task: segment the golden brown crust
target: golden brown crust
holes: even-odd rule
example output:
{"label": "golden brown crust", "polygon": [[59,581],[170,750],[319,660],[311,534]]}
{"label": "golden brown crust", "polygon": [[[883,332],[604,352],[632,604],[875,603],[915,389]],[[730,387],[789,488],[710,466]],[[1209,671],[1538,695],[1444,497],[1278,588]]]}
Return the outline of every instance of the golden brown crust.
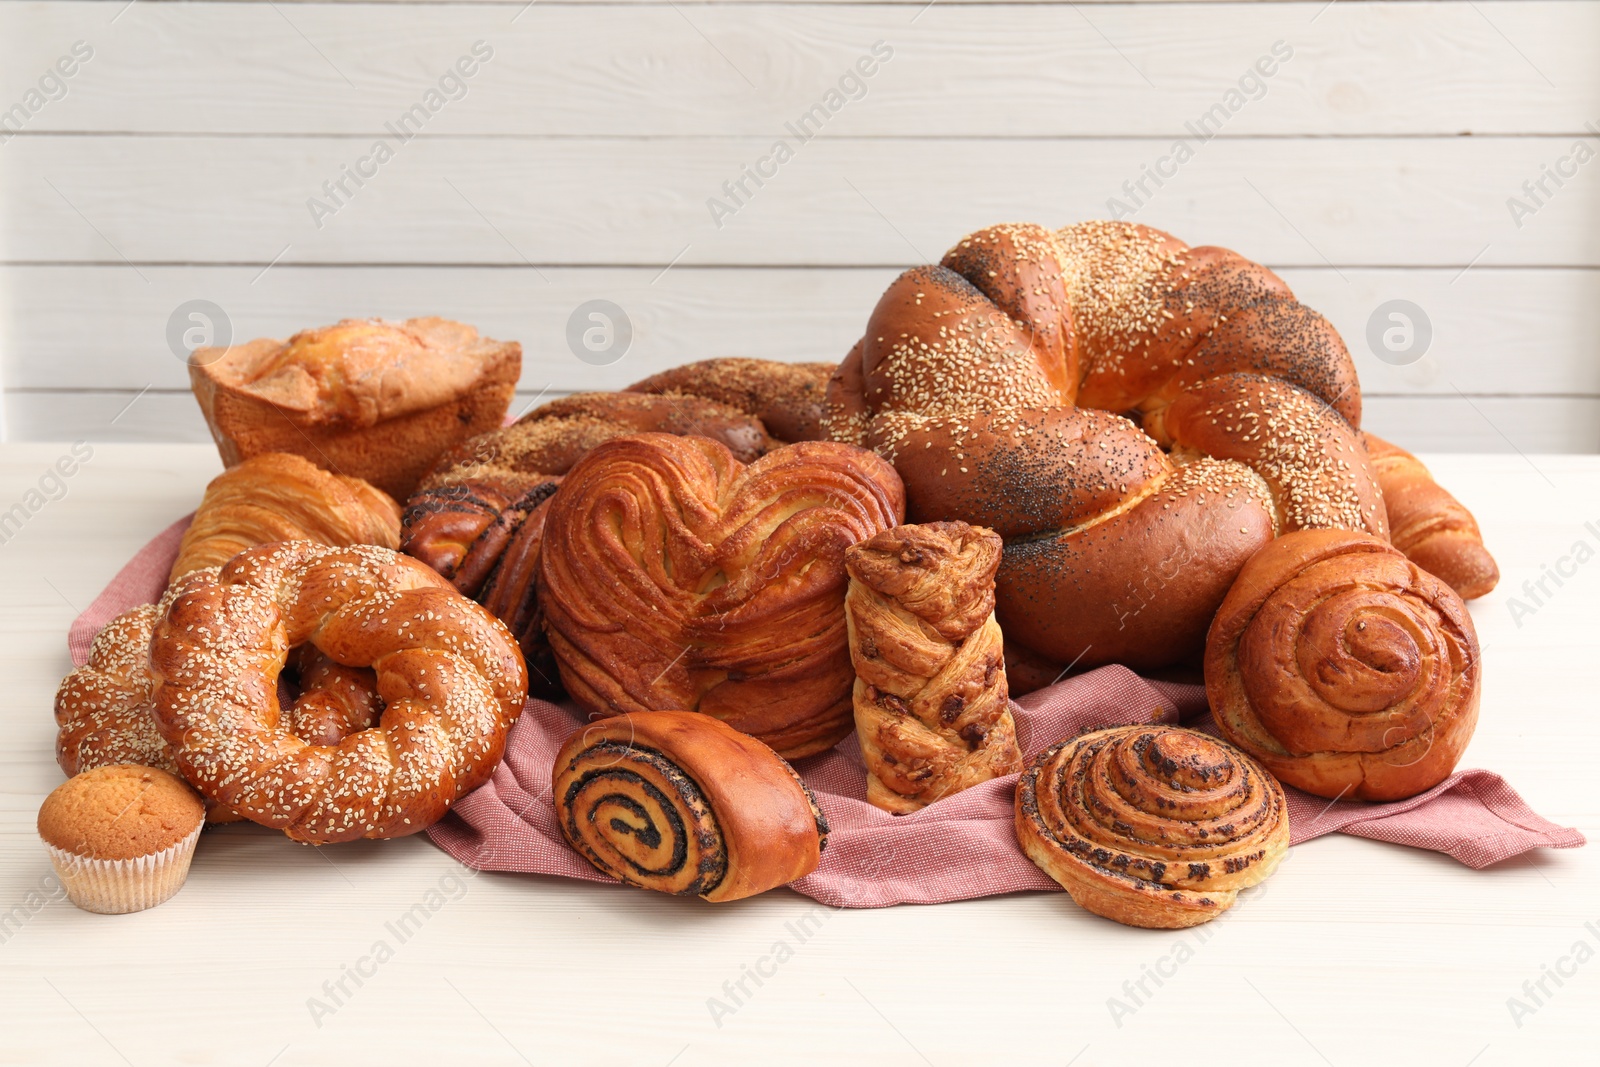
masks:
{"label": "golden brown crust", "polygon": [[200,798],[185,782],[163,770],[140,765],[120,764],[92,768],[57,787],[46,799],[37,816],[37,829],[45,843],[83,858],[99,860],[128,860],[160,853],[186,839],[201,826],[205,810]]}
{"label": "golden brown crust", "polygon": [[1245,560],[1280,530],[1343,525],[1384,535],[1388,526],[1381,493],[1355,429],[1361,406],[1353,363],[1331,324],[1296,301],[1281,278],[1225,249],[1188,247],[1168,234],[1132,223],[1090,222],[1054,231],[1024,224],[991,227],[965,237],[935,266],[912,268],[893,282],[875,307],[863,337],[830,379],[824,425],[834,439],[864,444],[892,461],[905,480],[911,521],[956,519],[996,529],[1008,546],[997,581],[998,619],[1010,637],[1046,661],[1087,667],[1112,661],[1150,668],[1199,659],[1207,623]]}
{"label": "golden brown crust", "polygon": [[724,358],[699,361],[670,369],[627,387],[630,392],[697,397],[720,403],[760,419],[773,438],[784,443],[827,439],[821,425],[826,387],[835,365],[824,363],[785,363],[760,359]]}
{"label": "golden brown crust", "polygon": [[1451,586],[1464,599],[1473,599],[1491,592],[1500,579],[1497,565],[1485,547],[1475,518],[1457,499],[1435,481],[1425,465],[1410,453],[1371,434],[1363,435],[1374,473],[1383,490],[1392,543],[1413,561]]}
{"label": "golden brown crust", "polygon": [[1322,530],[1288,534],[1263,549],[1245,567],[1211,625],[1205,664],[1207,693],[1218,726],[1230,740],[1260,760],[1284,782],[1320,796],[1376,800],[1402,799],[1429,789],[1450,775],[1471,736],[1477,719],[1480,671],[1477,635],[1463,603],[1449,587],[1414,564],[1388,542],[1348,531]]}
{"label": "golden brown crust", "polygon": [[745,898],[805,876],[815,870],[826,842],[827,824],[810,793],[789,765],[764,744],[708,716],[663,710],[618,716],[575,730],[557,755],[552,775],[557,818],[570,845],[603,872],[640,888],[720,902]]}
{"label": "golden brown crust", "polygon": [[900,522],[904,507],[902,483],[888,464],[870,452],[834,443],[805,442],[779,448],[746,467],[710,438],[643,433],[601,444],[573,468],[548,506],[538,585],[548,633],[567,691],[584,710],[598,716],[662,709],[699,710],[759,738],[790,759],[825,749],[849,732],[851,673],[842,605],[846,582],[843,555],[848,546]]}
{"label": "golden brown crust", "polygon": [[994,532],[956,521],[897,527],[851,547],[845,555],[850,582],[845,600],[851,655],[856,674],[853,692],[855,725],[868,773],[866,798],[878,808],[905,814],[982,782],[1021,770],[1021,757],[1009,708],[1002,635],[994,617],[994,576],[1000,560],[1001,540]]}
{"label": "golden brown crust", "polygon": [[1041,754],[1019,780],[1015,808],[1015,831],[1026,854],[1087,910],[1124,924],[1152,928],[1184,928],[1211,920],[1233,905],[1240,891],[1265,881],[1289,849],[1287,801],[1280,785],[1245,753],[1196,731],[1173,727],[1133,725],[1091,732],[1055,745]]}
{"label": "golden brown crust", "polygon": [[400,509],[391,497],[362,480],[328,473],[302,457],[286,453],[265,453],[232,466],[210,482],[189,528],[185,531],[168,581],[204,567],[219,566],[246,549],[274,541],[310,540],[335,546],[370,544],[392,549],[399,543]]}
{"label": "golden brown crust", "polygon": [[[306,542],[285,542],[248,550],[217,572],[199,571],[179,580],[169,610],[156,626],[149,646],[156,720],[186,778],[210,799],[299,840],[318,844],[413,833],[438,820],[461,795],[485,781],[502,756],[506,731],[526,700],[526,677],[520,653],[505,626],[417,560],[371,546],[335,549]],[[333,746],[306,743],[282,727],[275,683],[290,649],[309,642],[337,663],[373,670],[385,713],[380,726],[350,735]]]}
{"label": "golden brown crust", "polygon": [[331,471],[363,479],[403,500],[443,448],[501,424],[520,373],[521,345],[482,338],[473,327],[436,318],[401,321],[351,320],[297,334],[287,342],[260,340],[222,350],[199,349],[190,362],[191,385],[228,467],[265,452],[294,452]]}

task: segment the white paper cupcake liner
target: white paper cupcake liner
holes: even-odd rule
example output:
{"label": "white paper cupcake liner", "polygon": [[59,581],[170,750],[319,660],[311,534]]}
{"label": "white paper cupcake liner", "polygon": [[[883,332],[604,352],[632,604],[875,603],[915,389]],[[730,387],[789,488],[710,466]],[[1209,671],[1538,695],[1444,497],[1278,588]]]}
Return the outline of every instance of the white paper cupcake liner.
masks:
{"label": "white paper cupcake liner", "polygon": [[43,842],[70,901],[84,910],[102,914],[122,914],[140,911],[159,905],[173,896],[185,882],[197,842],[204,823],[185,838],[162,852],[124,860],[104,860],[83,857]]}

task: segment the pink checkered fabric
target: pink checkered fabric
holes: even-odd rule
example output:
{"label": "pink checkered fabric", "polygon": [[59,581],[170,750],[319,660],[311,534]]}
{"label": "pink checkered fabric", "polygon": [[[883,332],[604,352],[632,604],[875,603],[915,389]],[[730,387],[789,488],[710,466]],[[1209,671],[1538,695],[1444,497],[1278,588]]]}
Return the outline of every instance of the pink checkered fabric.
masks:
{"label": "pink checkered fabric", "polygon": [[[912,815],[892,816],[865,802],[865,769],[854,737],[833,749],[796,763],[827,817],[832,830],[818,871],[791,884],[793,889],[834,907],[879,907],[902,903],[939,903],[1025,890],[1059,889],[1019,851],[1012,825],[1015,775],[950,796]],[[1333,831],[1442,852],[1475,869],[1542,847],[1569,848],[1585,844],[1583,834],[1541,818],[1498,774],[1466,769],[1421,796],[1390,804],[1328,801],[1288,788],[1292,841],[1295,845]],[[508,739],[506,758],[487,784],[462,799],[451,814],[427,831],[436,845],[469,867],[611,882],[566,845],[557,823],[550,790],[555,756],[564,739],[585,722],[574,707],[531,699]],[[1146,680],[1124,667],[1110,665],[1013,700],[1020,744],[1029,758],[1061,739],[1092,728],[1147,722],[1181,723],[1210,729],[1202,687]],[[158,598],[187,522],[186,517],[155,538],[130,561],[70,629],[69,644],[75,664],[85,661],[94,634],[120,612]]]}

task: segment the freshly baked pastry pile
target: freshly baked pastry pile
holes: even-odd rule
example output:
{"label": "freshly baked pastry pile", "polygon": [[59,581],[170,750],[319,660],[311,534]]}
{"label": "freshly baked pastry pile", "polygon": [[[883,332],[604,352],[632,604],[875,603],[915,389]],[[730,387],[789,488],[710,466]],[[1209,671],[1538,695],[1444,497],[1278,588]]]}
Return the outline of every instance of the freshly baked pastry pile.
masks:
{"label": "freshly baked pastry pile", "polygon": [[[209,822],[244,817],[315,845],[412,833],[433,823],[494,770],[528,694],[569,699],[591,719],[558,753],[551,802],[569,844],[599,869],[631,885],[725,902],[790,882],[816,869],[828,830],[814,797],[786,761],[825,751],[856,731],[869,801],[919,827],[919,811],[967,790],[1015,789],[1018,845],[1086,909],[1134,926],[1179,927],[1209,920],[1270,874],[1288,847],[1285,783],[1331,798],[1393,799],[1421,793],[1452,773],[1476,722],[1481,662],[1465,598],[1490,591],[1499,575],[1470,514],[1407,452],[1362,432],[1356,370],[1336,331],[1263,266],[1134,224],[1094,222],[1062,228],[998,226],[967,236],[936,265],[907,270],[880,299],[859,342],[839,366],[730,359],[693,362],[616,392],[569,395],[504,426],[521,350],[444,319],[356,320],[194,355],[191,381],[228,469],[208,486],[161,599],[115,618],[57,693],[58,760],[69,775],[129,763],[175,774],[204,797]],[[1202,662],[1221,740],[1170,725],[1103,729],[1050,745],[1026,770],[1009,696],[1091,665],[1191,666]]]}
{"label": "freshly baked pastry pile", "polygon": [[978,783],[1019,771],[1023,763],[1009,706],[1002,633],[994,618],[994,575],[1000,559],[1000,538],[992,532],[955,521],[896,527],[855,545],[844,556],[850,580],[845,602],[851,656],[856,675],[853,697],[856,730],[867,769],[867,798],[889,812],[908,813]]}

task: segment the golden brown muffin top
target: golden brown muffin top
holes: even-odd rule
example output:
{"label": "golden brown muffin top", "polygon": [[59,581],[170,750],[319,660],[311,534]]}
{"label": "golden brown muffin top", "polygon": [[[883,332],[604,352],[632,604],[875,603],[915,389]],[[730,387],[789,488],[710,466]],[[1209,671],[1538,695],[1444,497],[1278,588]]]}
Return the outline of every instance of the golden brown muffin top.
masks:
{"label": "golden brown muffin top", "polygon": [[193,357],[194,370],[222,385],[267,402],[303,422],[359,428],[451,401],[466,393],[485,376],[516,377],[520,367],[521,345],[484,338],[471,326],[433,316],[396,322],[379,319],[346,319],[337,324],[300,331],[286,342],[266,338],[219,350],[198,350]]}
{"label": "golden brown muffin top", "polygon": [[38,814],[38,833],[48,844],[87,859],[127,860],[160,852],[179,843],[203,823],[205,811],[199,796],[184,781],[165,771],[133,764],[120,764],[91,769],[60,785],[47,797]]}

